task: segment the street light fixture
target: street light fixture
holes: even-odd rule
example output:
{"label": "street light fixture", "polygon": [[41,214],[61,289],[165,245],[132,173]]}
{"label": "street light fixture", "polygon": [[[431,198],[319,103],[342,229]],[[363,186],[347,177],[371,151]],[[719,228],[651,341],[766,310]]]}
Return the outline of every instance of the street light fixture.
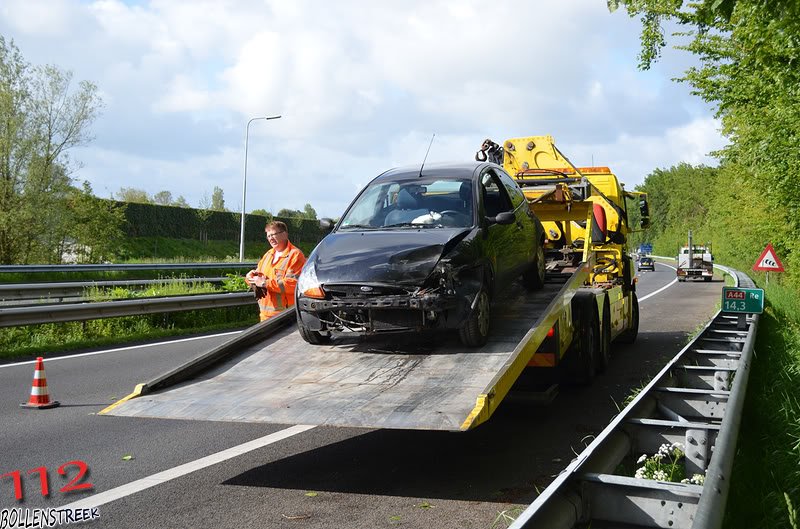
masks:
{"label": "street light fixture", "polygon": [[244,250],[245,217],[246,190],[247,170],[248,143],[249,137],[249,126],[253,121],[262,119],[266,120],[279,119],[282,115],[272,116],[256,117],[252,118],[247,122],[246,131],[245,147],[244,170],[242,197],[241,222],[240,237],[239,262],[243,262]]}

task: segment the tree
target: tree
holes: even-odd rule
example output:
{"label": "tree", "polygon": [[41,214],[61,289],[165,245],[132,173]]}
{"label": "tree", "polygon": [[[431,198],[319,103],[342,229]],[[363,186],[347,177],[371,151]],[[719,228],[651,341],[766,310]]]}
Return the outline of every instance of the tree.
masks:
{"label": "tree", "polygon": [[171,205],[177,207],[188,208],[190,207],[188,203],[185,198],[181,195],[179,195],[177,199],[175,199]]}
{"label": "tree", "polygon": [[271,213],[270,213],[264,209],[253,209],[250,214],[253,215],[258,215],[266,217],[271,217]]}
{"label": "tree", "polygon": [[153,195],[152,199],[154,204],[163,205],[172,205],[173,201],[171,192],[165,190],[157,193]]}
{"label": "tree", "polygon": [[310,203],[306,203],[304,207],[303,217],[308,219],[315,220],[317,219],[317,214],[315,210],[311,205]]}
{"label": "tree", "polygon": [[93,195],[91,185],[87,182],[83,182],[82,189],[72,188],[67,201],[67,211],[71,217],[64,243],[72,242],[79,247],[83,262],[97,262],[107,260],[113,256],[123,235],[122,227],[125,221],[125,206],[119,207],[114,202],[97,198]]}
{"label": "tree", "polygon": [[279,210],[276,216],[283,218],[304,218],[304,212],[297,210],[295,210],[284,208]]}
{"label": "tree", "polygon": [[[690,83],[695,94],[716,105],[716,114],[730,143],[718,153],[728,181],[718,180],[719,188],[710,191],[729,195],[733,182],[746,183],[747,190],[758,189],[764,200],[777,229],[769,237],[781,254],[788,271],[786,275],[796,285],[800,285],[799,266],[791,266],[800,256],[800,241],[796,235],[800,230],[800,130],[800,69],[797,64],[800,56],[800,2],[794,0],[702,0],[690,4],[681,0],[609,0],[609,9],[624,5],[629,15],[642,17],[640,67],[646,69],[657,59],[666,41],[662,27],[666,21],[675,21],[688,30],[681,34],[690,38],[689,43],[679,47],[699,57],[700,65],[688,69],[680,81]],[[738,232],[732,226],[722,227],[735,240],[741,240]],[[749,247],[758,242],[762,247],[766,241],[740,241]],[[736,167],[736,176],[726,169]],[[752,237],[764,235],[753,232]]]}
{"label": "tree", "polygon": [[84,81],[72,86],[72,75],[53,66],[33,67],[25,61],[17,47],[0,36],[0,263],[25,263],[54,256],[53,246],[64,231],[68,216],[63,214],[64,203],[71,189],[71,173],[79,166],[68,157],[70,149],[87,144],[91,139],[88,129],[97,116],[102,104],[94,84]]}
{"label": "tree", "polygon": [[210,209],[214,211],[228,211],[225,207],[225,203],[223,195],[223,191],[219,186],[215,186],[212,194],[211,201],[211,205]]}
{"label": "tree", "polygon": [[122,187],[116,195],[116,199],[122,202],[127,202],[147,204],[152,204],[154,201],[145,190],[134,188],[130,188]]}

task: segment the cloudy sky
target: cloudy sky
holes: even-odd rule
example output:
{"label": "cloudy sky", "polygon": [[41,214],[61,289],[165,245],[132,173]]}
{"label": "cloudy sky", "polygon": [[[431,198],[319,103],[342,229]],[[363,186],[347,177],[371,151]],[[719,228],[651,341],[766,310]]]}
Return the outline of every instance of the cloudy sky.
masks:
{"label": "cloudy sky", "polygon": [[246,124],[251,117],[281,114],[282,119],[252,122],[249,134],[246,209],[299,209],[310,202],[322,216],[338,216],[363,185],[386,168],[421,162],[432,134],[436,134],[429,161],[470,160],[482,141],[551,133],[562,151],[577,165],[610,165],[630,189],[655,168],[685,162],[715,164],[707,153],[724,145],[711,108],[672,80],[694,62],[686,52],[668,50],[651,71],[637,71],[639,23],[622,12],[609,14],[605,0],[467,1],[410,0],[405,2],[278,0],[1,0],[0,35],[13,40],[31,64],[54,64],[98,85],[104,104],[102,114],[92,127],[94,142],[72,153],[84,165],[75,177],[90,181],[97,195],[107,197],[127,186],[153,193],[166,190],[195,206],[218,185],[230,210],[240,211],[244,168]]}

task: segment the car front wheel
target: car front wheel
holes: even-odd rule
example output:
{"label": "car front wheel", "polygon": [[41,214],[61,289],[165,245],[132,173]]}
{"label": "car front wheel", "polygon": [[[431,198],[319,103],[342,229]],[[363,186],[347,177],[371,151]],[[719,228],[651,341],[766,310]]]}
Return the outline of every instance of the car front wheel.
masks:
{"label": "car front wheel", "polygon": [[482,288],[477,296],[475,307],[459,330],[459,334],[461,341],[465,346],[472,347],[478,347],[483,345],[487,342],[489,333],[490,313],[490,305],[488,293],[486,288]]}
{"label": "car front wheel", "polygon": [[322,345],[330,342],[331,338],[329,333],[324,334],[320,332],[309,329],[304,325],[299,316],[298,317],[297,323],[300,336],[308,343],[314,345]]}

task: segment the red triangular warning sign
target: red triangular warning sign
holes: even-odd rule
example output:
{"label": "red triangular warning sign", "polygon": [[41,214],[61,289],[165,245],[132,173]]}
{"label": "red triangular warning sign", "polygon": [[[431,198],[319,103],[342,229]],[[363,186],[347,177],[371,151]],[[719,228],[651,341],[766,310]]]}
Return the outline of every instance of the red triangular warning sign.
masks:
{"label": "red triangular warning sign", "polygon": [[783,272],[785,271],[782,263],[775,253],[774,249],[769,242],[753,267],[753,271],[778,272]]}

